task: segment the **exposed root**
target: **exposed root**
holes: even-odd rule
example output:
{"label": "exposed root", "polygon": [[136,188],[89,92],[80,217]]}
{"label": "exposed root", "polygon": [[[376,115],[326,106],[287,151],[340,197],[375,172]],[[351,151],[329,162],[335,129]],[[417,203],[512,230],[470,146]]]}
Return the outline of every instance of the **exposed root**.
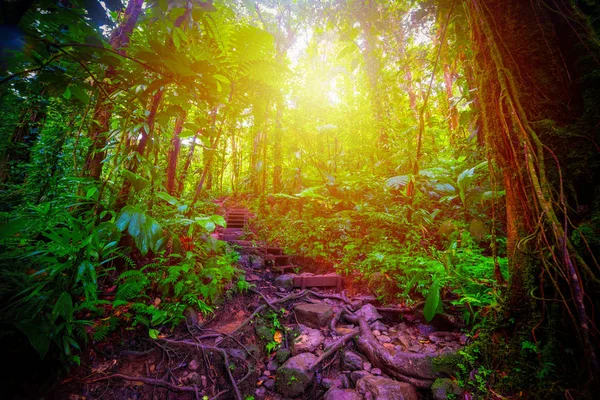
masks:
{"label": "exposed root", "polygon": [[419,388],[427,388],[431,386],[435,378],[432,374],[431,358],[423,354],[417,353],[397,352],[393,355],[381,344],[373,334],[366,320],[349,314],[345,313],[344,318],[350,322],[359,325],[360,329],[360,334],[357,340],[357,346],[364,356],[375,366],[379,368],[384,372],[392,377],[402,381],[407,382]]}
{"label": "exposed root", "polygon": [[176,392],[187,392],[198,393],[198,389],[197,386],[179,386],[160,379],[147,378],[143,377],[138,377],[121,374],[113,374],[105,376],[86,381],[89,384],[107,380],[115,378],[129,381],[140,382],[146,384],[162,387],[170,390]]}
{"label": "exposed root", "polygon": [[210,351],[217,352],[221,354],[224,360],[225,366],[226,371],[237,400],[242,400],[242,396],[240,392],[237,384],[233,376],[229,367],[229,359],[227,353],[223,348],[213,346],[203,345],[195,342],[172,340],[174,339],[159,339],[164,342],[172,345],[176,345],[192,347],[205,351]]}
{"label": "exposed root", "polygon": [[320,357],[316,360],[315,364],[311,368],[311,370],[315,370],[320,364],[322,362],[329,357],[335,353],[345,345],[347,341],[353,338],[359,333],[359,329],[356,329],[351,332],[341,337],[329,346]]}

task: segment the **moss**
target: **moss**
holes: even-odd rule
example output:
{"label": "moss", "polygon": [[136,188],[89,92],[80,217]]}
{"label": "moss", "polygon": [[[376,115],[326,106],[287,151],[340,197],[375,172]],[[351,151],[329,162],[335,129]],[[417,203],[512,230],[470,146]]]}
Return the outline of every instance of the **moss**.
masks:
{"label": "moss", "polygon": [[286,349],[279,349],[276,353],[276,358],[279,363],[282,364],[291,356],[291,354],[290,350]]}

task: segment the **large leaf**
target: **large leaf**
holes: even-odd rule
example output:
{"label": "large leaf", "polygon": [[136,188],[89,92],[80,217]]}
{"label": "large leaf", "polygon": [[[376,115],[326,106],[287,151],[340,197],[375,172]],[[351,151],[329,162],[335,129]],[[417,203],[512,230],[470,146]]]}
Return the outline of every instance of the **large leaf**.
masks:
{"label": "large leaf", "polygon": [[149,186],[151,182],[147,179],[141,176],[128,170],[125,170],[122,172],[124,177],[129,180],[137,191],[139,191]]}
{"label": "large leaf", "polygon": [[15,323],[15,326],[27,336],[31,344],[43,360],[49,348],[52,337],[53,325],[46,321],[27,321]]}
{"label": "large leaf", "polygon": [[430,288],[426,299],[424,308],[423,313],[425,318],[427,322],[431,321],[437,312],[440,301],[440,289],[439,284],[436,280]]}
{"label": "large leaf", "polygon": [[403,175],[399,176],[395,176],[386,180],[386,186],[395,188],[396,189],[401,189],[407,185],[410,179],[410,175]]}

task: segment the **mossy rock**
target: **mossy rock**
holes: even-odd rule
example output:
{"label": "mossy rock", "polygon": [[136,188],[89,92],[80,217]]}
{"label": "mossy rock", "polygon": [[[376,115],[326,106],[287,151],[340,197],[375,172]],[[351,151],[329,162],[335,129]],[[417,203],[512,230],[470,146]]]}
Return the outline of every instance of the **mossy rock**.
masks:
{"label": "mossy rock", "polygon": [[291,356],[291,354],[290,350],[286,349],[279,349],[276,353],[276,358],[279,363],[282,364]]}
{"label": "mossy rock", "polygon": [[268,327],[263,325],[258,325],[256,326],[255,327],[255,332],[259,339],[265,342],[269,342],[273,340],[273,334],[271,328]]}

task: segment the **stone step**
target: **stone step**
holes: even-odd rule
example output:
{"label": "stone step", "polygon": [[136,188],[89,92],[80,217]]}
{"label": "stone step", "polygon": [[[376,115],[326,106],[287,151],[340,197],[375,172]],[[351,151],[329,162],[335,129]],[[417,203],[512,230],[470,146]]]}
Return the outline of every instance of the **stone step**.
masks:
{"label": "stone step", "polygon": [[241,234],[221,234],[220,236],[220,240],[226,241],[229,242],[237,241],[245,235]]}
{"label": "stone step", "polygon": [[236,228],[229,227],[222,229],[222,233],[227,234],[243,234],[244,232],[243,228]]}
{"label": "stone step", "polygon": [[252,241],[244,240],[232,240],[231,239],[230,244],[239,246],[243,248],[249,248],[256,249],[256,247],[254,246]]}
{"label": "stone step", "polygon": [[227,222],[227,228],[232,228],[241,229],[245,227],[245,225],[244,223],[232,222]]}
{"label": "stone step", "polygon": [[338,292],[343,289],[343,279],[340,275],[334,274],[328,274],[326,275],[302,275],[294,276],[294,288],[299,288],[303,289],[309,287],[335,287]]}
{"label": "stone step", "polygon": [[265,261],[272,261],[274,266],[282,266],[290,264],[290,257],[286,255],[267,255],[264,257]]}
{"label": "stone step", "polygon": [[272,267],[272,269],[278,272],[283,274],[285,273],[294,272],[299,269],[300,269],[300,267],[296,265],[292,265],[290,264],[288,265],[277,265]]}
{"label": "stone step", "polygon": [[264,253],[267,255],[283,255],[283,249],[282,249],[278,247],[268,247],[268,246],[264,248]]}

